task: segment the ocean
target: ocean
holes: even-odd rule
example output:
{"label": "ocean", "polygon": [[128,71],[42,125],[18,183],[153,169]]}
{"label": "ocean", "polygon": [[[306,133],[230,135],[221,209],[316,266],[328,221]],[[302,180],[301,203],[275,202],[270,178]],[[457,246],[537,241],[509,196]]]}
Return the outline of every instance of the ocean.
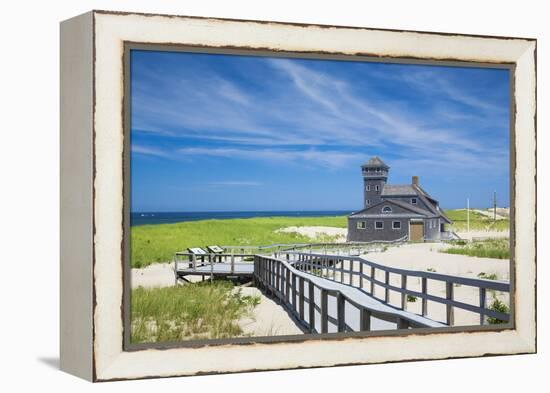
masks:
{"label": "ocean", "polygon": [[343,211],[336,210],[332,211],[257,211],[235,212],[132,212],[130,218],[131,226],[148,225],[164,224],[191,221],[195,221],[213,219],[226,219],[243,218],[266,217],[279,217],[283,216],[294,217],[312,217],[335,216],[348,215],[352,211]]}

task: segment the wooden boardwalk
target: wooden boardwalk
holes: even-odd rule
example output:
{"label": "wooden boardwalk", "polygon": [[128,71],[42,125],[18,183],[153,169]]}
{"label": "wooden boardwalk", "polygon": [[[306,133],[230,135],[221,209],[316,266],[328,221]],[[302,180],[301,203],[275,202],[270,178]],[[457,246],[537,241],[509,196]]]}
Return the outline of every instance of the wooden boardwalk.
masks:
{"label": "wooden boardwalk", "polygon": [[[511,286],[506,282],[458,277],[433,273],[392,268],[371,262],[356,256],[306,253],[295,251],[280,251],[275,255],[229,254],[207,254],[199,256],[189,253],[177,253],[174,262],[175,282],[189,275],[199,275],[204,278],[229,277],[249,277],[267,294],[277,299],[295,318],[305,331],[313,333],[323,333],[420,328],[434,328],[454,325],[454,307],[480,314],[480,325],[484,324],[487,317],[497,318],[508,322],[510,315],[487,308],[486,297],[487,290],[509,292]],[[465,304],[454,299],[453,291],[454,285],[465,285],[479,288],[479,305]],[[445,321],[436,321],[427,317],[428,301],[444,304],[447,310]],[[445,298],[428,293],[428,281],[437,281],[445,283],[447,290]],[[407,311],[407,296],[420,297],[422,311],[420,315]],[[421,291],[410,289],[406,281],[409,276],[421,281]],[[389,303],[389,291],[400,293],[400,307]],[[401,284],[397,286],[390,283],[390,275],[399,275]],[[374,286],[383,288],[383,297],[374,295]],[[376,274],[384,276],[381,281]]]}
{"label": "wooden boardwalk", "polygon": [[216,276],[245,276],[252,277],[254,272],[254,265],[252,262],[248,263],[237,262],[232,265],[231,263],[211,263],[199,264],[195,266],[179,267],[177,271],[178,276],[183,277],[187,275]]}

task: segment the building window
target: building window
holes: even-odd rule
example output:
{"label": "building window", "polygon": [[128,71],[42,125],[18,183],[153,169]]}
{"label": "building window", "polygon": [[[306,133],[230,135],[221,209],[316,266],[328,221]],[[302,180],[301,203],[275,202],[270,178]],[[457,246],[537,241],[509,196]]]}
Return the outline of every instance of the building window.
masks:
{"label": "building window", "polygon": [[382,229],[384,228],[383,221],[376,221],[375,224],[375,229]]}
{"label": "building window", "polygon": [[366,229],[366,221],[358,221],[357,224],[357,229]]}
{"label": "building window", "polygon": [[382,213],[391,213],[392,211],[391,207],[389,206],[384,206],[382,210]]}
{"label": "building window", "polygon": [[401,229],[401,222],[399,221],[393,221],[392,226],[392,228],[397,230]]}
{"label": "building window", "polygon": [[366,202],[367,205],[370,205],[371,204],[371,200],[369,199],[367,199]]}
{"label": "building window", "polygon": [[417,198],[411,198],[411,204],[417,204]]}
{"label": "building window", "polygon": [[366,191],[370,191],[371,187],[372,186],[368,185],[366,187]]}
{"label": "building window", "polygon": [[375,188],[376,191],[379,191],[380,187],[379,185],[376,185]]}

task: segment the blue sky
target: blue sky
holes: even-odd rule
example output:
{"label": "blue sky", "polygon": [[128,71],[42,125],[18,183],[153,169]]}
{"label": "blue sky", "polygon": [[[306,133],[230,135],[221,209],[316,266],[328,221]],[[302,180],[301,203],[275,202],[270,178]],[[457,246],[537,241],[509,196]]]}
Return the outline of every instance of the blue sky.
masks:
{"label": "blue sky", "polygon": [[409,184],[413,175],[418,175],[422,186],[446,208],[462,208],[468,196],[472,206],[488,207],[496,190],[500,207],[509,205],[509,72],[497,69],[409,65],[361,62],[296,59],[133,50],[131,54],[131,155],[132,211],[351,210],[362,208],[362,182],[360,165],[376,154],[391,167],[388,183]]}

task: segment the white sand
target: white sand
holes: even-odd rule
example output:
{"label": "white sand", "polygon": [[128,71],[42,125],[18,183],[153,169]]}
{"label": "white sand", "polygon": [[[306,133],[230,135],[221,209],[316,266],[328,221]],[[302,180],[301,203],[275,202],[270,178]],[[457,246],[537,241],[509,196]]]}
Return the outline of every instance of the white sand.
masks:
{"label": "white sand", "polygon": [[273,300],[265,296],[258,288],[252,287],[245,287],[241,289],[243,295],[256,295],[261,297],[260,303],[253,311],[251,317],[241,319],[238,323],[243,330],[244,335],[249,336],[263,336],[286,335],[291,335],[304,334],[288,314],[283,307],[282,307]]}
{"label": "white sand", "polygon": [[[175,277],[173,267],[174,267],[173,263],[155,263],[143,268],[133,268],[131,274],[131,285],[133,289],[139,286],[147,288],[173,286],[175,283]],[[188,280],[195,282],[202,280],[201,276],[189,276]]]}
{"label": "white sand", "polygon": [[[488,275],[496,274],[498,280],[509,281],[509,260],[471,257],[470,256],[441,253],[438,250],[451,246],[441,243],[419,243],[415,244],[407,244],[397,247],[391,247],[385,252],[370,253],[363,255],[365,259],[388,266],[414,270],[426,271],[433,268],[438,273],[474,278],[478,278],[478,274],[483,273]],[[479,294],[478,289],[462,285],[455,287],[455,299],[473,305],[479,305]],[[479,315],[455,308],[455,325],[470,325],[479,323]],[[445,320],[445,306],[432,302],[428,302],[428,317],[441,321]],[[428,292],[441,297],[445,297],[445,284],[430,280],[428,284]],[[407,283],[409,289],[421,291],[421,279],[409,279]],[[417,313],[421,312],[421,302],[419,298],[417,302],[408,302],[409,311]],[[400,304],[400,294],[391,292],[390,303],[396,306]],[[400,277],[393,274],[390,278],[391,283],[396,286],[401,286]],[[507,294],[495,293],[498,298],[508,304],[509,299]],[[375,288],[375,295],[383,297],[383,288]],[[488,290],[487,297],[488,304],[492,303],[493,292]],[[377,279],[383,281],[383,272],[378,272]]]}
{"label": "white sand", "polygon": [[[301,334],[303,333],[293,320],[287,313],[284,308],[271,299],[267,297],[258,289],[254,287],[242,287],[242,291],[243,295],[257,295],[261,298],[260,302],[253,311],[251,316],[243,318],[238,322],[239,326],[243,329],[243,336],[262,336],[285,335]],[[140,269],[132,269],[131,283],[133,288],[140,286],[148,288],[172,286],[176,283],[173,270],[173,264],[167,263],[156,263]],[[202,279],[200,276],[187,276],[188,281],[196,282]]]}
{"label": "white sand", "polygon": [[335,237],[335,242],[346,242],[347,230],[346,228],[329,227],[325,226],[292,226],[279,229],[275,232],[290,233],[296,233],[300,235],[309,237],[311,239],[317,239],[323,236],[328,236]]}

